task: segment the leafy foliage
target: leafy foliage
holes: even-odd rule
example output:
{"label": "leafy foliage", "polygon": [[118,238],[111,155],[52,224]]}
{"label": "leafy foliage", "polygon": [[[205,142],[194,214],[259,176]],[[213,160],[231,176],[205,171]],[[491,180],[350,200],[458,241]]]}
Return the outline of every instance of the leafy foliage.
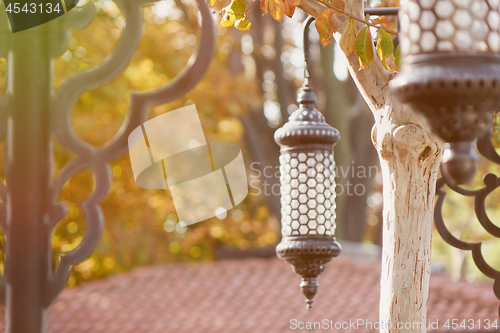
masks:
{"label": "leafy foliage", "polygon": [[285,5],[284,6],[284,1],[280,0],[267,0],[269,7],[269,12],[274,19],[281,22],[283,20]]}
{"label": "leafy foliage", "polygon": [[[245,14],[246,4],[245,0],[233,0],[230,5],[224,8],[222,15],[222,19],[220,23],[222,27],[229,27],[234,26],[235,22],[245,18],[248,20],[244,15]],[[245,24],[245,29],[248,25],[248,29],[249,28],[249,24]]]}
{"label": "leafy foliage", "polygon": [[234,26],[238,29],[242,31],[246,31],[250,29],[251,25],[251,21],[246,17],[243,17],[241,18],[235,22]]}
{"label": "leafy foliage", "polygon": [[356,30],[356,26],[354,20],[352,18],[348,19],[348,20],[345,28],[339,43],[341,50],[347,54],[350,54],[355,51]]}
{"label": "leafy foliage", "polygon": [[300,4],[301,0],[261,0],[260,4],[262,13],[267,13],[269,12],[274,19],[281,22],[285,14],[289,17],[292,17],[295,11],[295,8]]}
{"label": "leafy foliage", "polygon": [[[396,60],[396,52],[394,52],[394,44],[390,34],[396,34],[393,30],[396,22],[384,16],[380,16],[374,19],[368,18],[364,21],[357,18],[345,12],[345,4],[344,0],[319,0],[329,8],[323,12],[317,17],[315,25],[320,36],[320,40],[323,46],[329,45],[334,32],[334,27],[332,19],[335,12],[338,16],[345,15],[349,17],[340,41],[340,47],[345,53],[350,54],[355,51],[358,56],[361,69],[369,65],[374,57],[374,53],[373,46],[375,41],[372,39],[372,35],[368,27],[376,28],[378,41],[377,42],[376,51],[383,65],[387,70],[396,71],[399,69],[399,58]],[[246,16],[247,9],[245,0],[232,0],[230,4],[221,10],[222,17],[221,25],[225,27],[229,27],[234,25],[237,29],[246,31],[250,29],[251,22]],[[290,17],[294,14],[296,6],[300,5],[301,0],[260,0],[260,6],[262,13],[269,13],[276,20],[281,22],[286,14]],[[366,25],[356,34],[358,29],[354,21],[356,20]],[[217,0],[209,0],[212,6],[216,5]]]}
{"label": "leafy foliage", "polygon": [[399,44],[396,48],[394,55],[394,62],[396,70],[399,70],[400,66],[401,55],[400,50],[400,46]]}
{"label": "leafy foliage", "polygon": [[381,16],[375,19],[371,20],[373,24],[378,25],[380,25],[388,29],[390,28],[390,24],[389,19],[385,16]]}
{"label": "leafy foliage", "polygon": [[337,15],[340,16],[342,15],[342,12],[345,8],[345,2],[342,0],[326,0],[327,3],[334,7]]}
{"label": "leafy foliage", "polygon": [[333,10],[329,9],[321,13],[317,18],[315,24],[317,29],[320,36],[320,40],[323,46],[325,46],[329,44],[333,35],[333,22],[332,24]]}
{"label": "leafy foliage", "polygon": [[[230,4],[220,10],[222,18],[220,24],[224,27],[229,27],[233,26],[240,30],[245,31],[249,30],[251,26],[251,22],[247,15],[248,9],[254,4],[256,0],[247,8],[245,0],[232,0]],[[260,3],[261,10],[264,14],[269,12],[274,19],[281,22],[284,16],[292,17],[295,11],[295,8],[300,4],[301,0],[261,0]],[[210,0],[210,5],[213,7],[217,7],[219,0]]]}
{"label": "leafy foliage", "polygon": [[285,11],[284,12],[286,16],[291,17],[292,17],[295,11],[296,5],[297,7],[300,3],[300,0],[291,0],[293,1],[284,0]]}
{"label": "leafy foliage", "polygon": [[364,68],[370,64],[373,59],[374,55],[373,50],[373,42],[372,37],[370,31],[368,27],[364,27],[357,35],[355,41],[355,48],[360,64],[361,68]]}
{"label": "leafy foliage", "polygon": [[386,59],[392,55],[393,55],[394,50],[394,46],[393,41],[389,34],[383,29],[378,29],[378,33],[379,37],[376,48],[378,56],[379,56],[382,61],[383,64],[386,69],[390,70],[386,62]]}
{"label": "leafy foliage", "polygon": [[358,57],[360,65],[362,69],[369,65],[373,59],[373,46],[374,42],[369,27],[376,28],[378,38],[376,48],[377,54],[387,70],[395,71],[399,68],[396,63],[393,40],[389,33],[390,22],[387,17],[381,16],[371,21],[368,18],[367,21],[358,21],[367,25],[356,34],[357,28],[355,22],[355,18],[343,11],[343,6],[339,4],[341,0],[335,2],[335,8],[326,10],[318,16],[316,26],[319,33],[322,45],[326,47],[331,41],[333,30],[332,14],[335,10],[339,15],[344,14],[349,17],[339,42],[340,47],[346,54],[350,54],[355,50]]}

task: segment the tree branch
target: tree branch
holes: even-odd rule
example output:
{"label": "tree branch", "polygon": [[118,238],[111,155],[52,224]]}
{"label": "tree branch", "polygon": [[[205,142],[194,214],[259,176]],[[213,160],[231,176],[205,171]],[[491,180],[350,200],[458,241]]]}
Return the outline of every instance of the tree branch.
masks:
{"label": "tree branch", "polygon": [[[392,105],[394,102],[390,96],[388,89],[388,83],[395,74],[385,69],[378,57],[374,57],[373,61],[365,68],[361,70],[358,58],[355,52],[349,54],[345,54],[349,70],[353,79],[373,113],[375,113],[387,105]],[[329,7],[315,0],[303,0],[299,7],[310,15],[316,17]],[[346,3],[345,13],[349,13],[349,17],[356,17],[360,20],[364,20],[362,1],[351,1]],[[339,42],[347,22],[347,16],[333,15],[334,37],[337,42]],[[363,28],[365,23],[356,22],[357,33]]]}
{"label": "tree branch", "polygon": [[332,5],[323,1],[324,0],[317,0],[319,1],[323,4],[329,8],[334,10],[365,25],[379,29],[383,29],[384,30],[390,34],[397,36],[398,32],[391,30],[380,25],[377,25],[372,23],[365,20],[363,20],[350,14],[345,11],[335,7]]}

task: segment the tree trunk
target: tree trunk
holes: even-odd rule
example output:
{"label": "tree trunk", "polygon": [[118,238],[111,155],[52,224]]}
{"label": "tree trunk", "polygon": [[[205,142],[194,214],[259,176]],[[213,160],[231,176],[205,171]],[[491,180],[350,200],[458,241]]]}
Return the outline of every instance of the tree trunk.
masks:
{"label": "tree trunk", "polygon": [[[389,92],[388,83],[395,74],[385,70],[377,56],[367,68],[361,70],[355,52],[346,55],[349,70],[357,86],[374,115],[375,123],[372,132],[372,139],[378,153],[383,177],[383,248],[380,305],[380,322],[385,322],[380,332],[425,332],[426,314],[430,272],[431,241],[435,186],[441,151],[441,143],[427,135],[426,126],[409,108],[397,103]],[[327,8],[314,0],[303,0],[300,7],[313,16],[317,16]],[[346,3],[345,11],[363,20],[362,1],[351,1]],[[346,17],[333,15],[334,31],[334,38],[339,41],[346,24]],[[405,323],[410,323],[410,330],[404,327]],[[364,25],[357,23],[358,32]],[[403,328],[398,328],[398,323],[403,323]]]}
{"label": "tree trunk", "polygon": [[[440,152],[439,145],[430,140],[422,126],[411,122],[397,126],[389,116],[391,112],[383,110],[377,120],[373,132],[380,161],[383,178],[383,196],[384,200],[383,217],[383,247],[379,322],[392,323],[393,329],[384,328],[380,332],[425,332],[426,315],[430,269],[432,223],[435,188]],[[397,329],[397,323],[413,323],[411,329]],[[424,324],[422,327],[414,323]]]}

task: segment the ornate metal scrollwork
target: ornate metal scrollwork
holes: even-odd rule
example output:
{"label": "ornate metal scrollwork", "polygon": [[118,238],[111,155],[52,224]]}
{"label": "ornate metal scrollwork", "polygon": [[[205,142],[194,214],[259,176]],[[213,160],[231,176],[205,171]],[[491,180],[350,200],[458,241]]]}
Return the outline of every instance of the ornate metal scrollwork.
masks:
{"label": "ornate metal scrollwork", "polygon": [[[496,238],[500,238],[500,228],[491,222],[487,214],[485,201],[489,194],[500,186],[500,177],[490,173],[485,174],[483,180],[485,186],[475,190],[468,190],[458,186],[448,174],[444,168],[441,167],[442,177],[437,180],[437,184],[436,193],[438,197],[435,207],[434,216],[435,225],[437,230],[445,242],[456,248],[467,251],[471,251],[473,260],[478,269],[484,274],[490,278],[494,279],[494,284],[493,288],[495,296],[500,300],[500,272],[489,265],[484,258],[481,248],[483,242],[466,242],[455,237],[446,227],[442,214],[442,209],[446,193],[443,189],[445,184],[452,190],[462,195],[474,198],[474,210],[478,220],[483,228],[490,234]],[[477,140],[477,145],[479,153],[490,161],[500,165],[500,157],[494,149],[489,132]]]}
{"label": "ornate metal scrollwork", "polygon": [[[140,93],[134,92],[131,96],[128,119],[116,136],[105,146],[94,148],[78,138],[69,124],[71,106],[77,97],[89,88],[102,84],[117,75],[129,62],[139,42],[142,28],[141,21],[141,4],[149,1],[114,0],[121,10],[127,23],[117,47],[101,66],[89,71],[77,74],[66,81],[56,94],[57,106],[52,118],[53,129],[57,139],[66,149],[79,156],[66,166],[54,184],[52,195],[54,200],[65,182],[76,173],[85,168],[92,169],[96,177],[96,187],[91,196],[80,205],[88,219],[86,234],[79,246],[74,250],[62,255],[60,264],[54,275],[46,302],[51,303],[63,288],[69,276],[69,267],[82,261],[92,253],[101,237],[104,219],[99,203],[109,191],[111,175],[108,163],[124,154],[127,149],[127,139],[131,131],[146,120],[147,108],[152,105],[165,104],[180,97],[193,88],[204,74],[210,63],[215,49],[215,26],[206,1],[197,0],[202,19],[200,43],[188,66],[170,83],[151,92]],[[56,214],[53,225],[60,219],[60,215]]]}
{"label": "ornate metal scrollwork", "polygon": [[[140,40],[142,29],[142,5],[152,1],[144,0],[113,0],[122,12],[126,25],[114,50],[99,67],[77,73],[66,80],[52,96],[50,103],[50,131],[54,134],[57,141],[68,151],[73,153],[77,156],[66,165],[50,186],[50,193],[47,193],[47,210],[44,222],[50,231],[66,214],[66,205],[57,201],[57,197],[66,181],[83,169],[91,169],[95,176],[95,187],[92,193],[81,205],[87,221],[86,232],[78,247],[61,255],[60,261],[54,274],[48,278],[47,285],[43,291],[44,306],[48,306],[63,289],[69,277],[70,267],[81,262],[93,252],[99,241],[102,234],[104,217],[99,203],[108,192],[111,184],[111,171],[108,163],[126,153],[128,145],[128,134],[146,120],[148,106],[165,104],[182,96],[196,85],[208,68],[215,50],[215,25],[208,5],[205,0],[197,0],[201,17],[200,42],[195,52],[182,72],[168,84],[150,92],[133,92],[131,96],[128,117],[115,137],[103,146],[94,147],[78,138],[71,126],[70,115],[73,104],[78,97],[90,88],[103,84],[117,75],[128,65]],[[79,9],[75,9],[60,18],[49,23],[54,28],[57,38],[50,37],[50,57],[54,58],[64,51],[70,36],[69,27],[83,28],[92,21],[94,13],[93,4],[90,3]],[[5,132],[5,110],[10,102],[2,95],[0,99],[0,136]],[[5,223],[5,203],[0,208],[0,224],[4,230],[10,228]],[[4,202],[10,186],[0,182],[0,199]],[[5,56],[5,50],[9,49],[8,41],[2,40],[0,44],[0,56]],[[5,304],[5,284],[1,280],[0,289],[0,301]]]}

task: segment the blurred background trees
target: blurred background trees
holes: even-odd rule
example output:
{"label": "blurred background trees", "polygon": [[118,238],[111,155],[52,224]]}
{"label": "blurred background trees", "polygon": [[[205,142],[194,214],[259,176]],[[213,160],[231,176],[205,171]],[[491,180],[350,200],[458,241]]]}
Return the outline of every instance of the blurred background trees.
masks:
{"label": "blurred background trees", "polygon": [[[94,254],[87,260],[74,268],[68,284],[72,285],[126,271],[138,266],[175,262],[209,261],[219,258],[250,256],[272,257],[280,236],[280,218],[278,148],[273,139],[274,131],[286,121],[290,113],[297,109],[296,92],[303,80],[302,21],[306,16],[299,10],[281,23],[262,13],[256,4],[248,9],[247,15],[252,22],[252,28],[245,32],[232,28],[217,27],[218,38],[216,54],[209,70],[197,87],[181,99],[149,110],[149,119],[188,104],[196,104],[207,140],[237,143],[242,148],[247,168],[250,193],[246,200],[225,215],[185,227],[178,223],[169,190],[144,190],[135,185],[128,155],[112,163],[113,185],[102,205],[106,220],[103,238]],[[380,231],[382,198],[377,156],[369,135],[373,122],[372,116],[349,76],[340,51],[336,52],[334,43],[321,48],[316,31],[311,31],[313,72],[312,76],[317,98],[317,107],[325,116],[328,122],[340,131],[341,139],[334,149],[337,166],[337,237],[343,240],[380,244]],[[196,48],[199,29],[194,2],[185,0],[164,0],[145,7],[142,41],[129,67],[118,77],[106,84],[83,94],[75,103],[72,115],[72,124],[77,134],[92,145],[103,145],[118,131],[127,114],[130,90],[151,90],[169,82],[181,71]],[[118,8],[111,0],[94,1],[97,11],[93,24],[83,30],[73,30],[69,48],[56,62],[55,89],[71,74],[99,64],[112,51],[125,23]],[[94,181],[92,173],[86,169],[70,179],[65,185],[59,199],[68,204],[68,215],[57,225],[52,239],[56,264],[59,254],[77,247],[85,232],[85,217],[78,205],[91,193]],[[449,227],[469,240],[489,239],[478,225],[472,210],[472,203],[457,195],[449,194],[445,207],[445,219],[451,223]],[[469,256],[444,244],[439,235],[434,236],[434,257],[445,263],[455,277],[467,277],[471,280],[479,276],[471,265]],[[58,173],[74,156],[65,151],[54,141],[54,174]],[[491,220],[500,215],[498,204],[500,197],[495,191],[487,202]],[[490,262],[500,261],[500,247],[486,244]],[[472,187],[480,185],[480,177],[486,170],[499,171],[496,167],[483,163]],[[5,77],[5,60],[0,58],[0,77]],[[0,90],[5,91],[5,80],[0,80]],[[500,127],[495,124],[494,133],[496,138]],[[222,0],[219,8],[228,4]]]}
{"label": "blurred background trees", "polygon": [[[150,110],[149,118],[192,103],[196,104],[208,140],[235,142],[243,148],[251,191],[247,199],[221,219],[215,218],[185,228],[179,225],[169,192],[140,189],[134,182],[128,155],[112,164],[114,179],[112,189],[102,204],[106,218],[105,233],[99,246],[91,258],[74,268],[69,285],[131,269],[136,266],[176,261],[202,261],[248,253],[259,256],[272,256],[280,235],[280,210],[278,176],[278,146],[274,143],[273,134],[296,108],[296,90],[302,83],[304,73],[301,26],[304,15],[298,10],[293,18],[280,23],[262,15],[258,6],[252,6],[250,16],[253,28],[247,32],[217,26],[218,42],[216,54],[207,74],[195,89],[179,100]],[[167,83],[177,75],[187,62],[197,45],[198,26],[195,5],[191,2],[164,0],[144,9],[144,31],[140,47],[136,52],[132,62],[122,75],[105,85],[83,94],[75,104],[72,116],[72,126],[81,138],[94,145],[102,145],[117,132],[126,116],[130,90],[149,90]],[[343,194],[339,196],[338,220],[341,237],[359,241],[364,240],[365,204],[376,172],[372,172],[371,178],[358,179],[353,171],[357,165],[376,165],[376,155],[368,136],[357,133],[369,133],[373,121],[348,76],[341,59],[335,57],[333,45],[321,49],[316,32],[310,35],[314,43],[312,53],[315,66],[313,76],[318,100],[317,107],[344,136],[336,149],[339,169],[344,171],[346,177],[339,177],[339,184],[360,181],[367,189],[359,196]],[[69,48],[56,63],[56,88],[72,73],[97,65],[110,53],[120,35],[124,22],[118,8],[109,0],[96,1],[97,14],[92,24],[84,30],[74,30]],[[93,186],[92,173],[87,170],[72,178],[65,186],[59,198],[69,205],[69,214],[56,228],[53,241],[56,256],[77,246],[85,232],[85,218],[78,204],[88,196]],[[55,170],[56,174],[72,157],[55,142]],[[337,77],[332,69],[335,62]]]}

